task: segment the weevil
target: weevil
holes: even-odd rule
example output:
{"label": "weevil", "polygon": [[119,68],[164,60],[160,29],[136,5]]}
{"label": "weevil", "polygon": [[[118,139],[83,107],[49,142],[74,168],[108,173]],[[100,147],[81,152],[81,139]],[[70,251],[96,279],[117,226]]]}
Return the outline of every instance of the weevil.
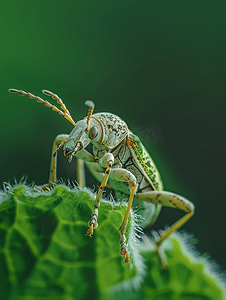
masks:
{"label": "weevil", "polygon": [[[187,199],[177,194],[163,190],[163,185],[160,174],[153,160],[143,145],[138,137],[129,130],[126,123],[120,118],[114,114],[105,112],[93,114],[94,104],[91,100],[84,103],[89,107],[87,116],[82,120],[75,123],[63,102],[57,95],[47,90],[43,90],[44,94],[53,98],[60,105],[61,110],[47,101],[30,93],[15,89],[9,89],[10,92],[19,94],[35,100],[57,112],[69,121],[74,127],[70,134],[59,134],[54,141],[51,158],[49,186],[53,186],[57,181],[56,175],[57,157],[57,153],[62,146],[64,155],[70,161],[74,155],[78,160],[77,168],[78,182],[81,186],[84,186],[84,164],[87,166],[91,173],[100,183],[94,204],[94,208],[89,221],[87,235],[92,237],[94,229],[98,228],[98,212],[104,187],[108,186],[115,190],[117,199],[122,199],[126,194],[128,199],[128,205],[122,225],[119,229],[121,233],[120,240],[121,249],[120,254],[125,257],[124,265],[129,262],[128,246],[126,241],[125,232],[130,211],[133,200],[143,205],[145,218],[142,227],[154,224],[160,212],[162,206],[174,207],[183,210],[186,214],[169,228],[162,232],[155,241],[155,248],[163,269],[167,266],[165,256],[160,247],[163,241],[173,232],[181,227],[194,213],[194,205]],[[91,143],[93,146],[93,154],[90,154],[85,148]]]}

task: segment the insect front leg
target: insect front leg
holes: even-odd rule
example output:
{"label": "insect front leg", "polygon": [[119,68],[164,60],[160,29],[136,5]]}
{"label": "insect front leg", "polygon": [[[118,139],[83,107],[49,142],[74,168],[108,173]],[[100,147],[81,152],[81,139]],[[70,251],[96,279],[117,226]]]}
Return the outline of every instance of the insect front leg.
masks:
{"label": "insect front leg", "polygon": [[105,171],[104,176],[98,191],[94,205],[94,209],[91,216],[91,220],[88,223],[89,228],[87,232],[87,236],[88,234],[91,238],[93,234],[93,229],[96,229],[98,226],[97,220],[98,216],[98,209],[100,205],[101,198],[103,190],[103,189],[106,185],[108,180],[111,168],[114,163],[114,157],[111,153],[107,153],[99,160],[99,164],[103,167],[106,168]]}
{"label": "insect front leg", "polygon": [[[69,135],[67,134],[59,134],[55,139],[53,145],[51,157],[50,174],[48,187],[52,188],[55,183],[56,185],[57,177],[56,175],[57,171],[57,153],[59,149],[68,139]],[[85,183],[84,167],[84,163],[82,162],[95,162],[95,160],[94,156],[84,149],[83,149],[76,154],[75,153],[75,157],[77,157],[77,176],[78,184],[82,187],[84,187]]]}
{"label": "insect front leg", "polygon": [[120,228],[119,229],[121,232],[120,240],[121,248],[120,253],[122,256],[126,255],[125,259],[124,264],[128,263],[129,261],[128,249],[127,248],[125,233],[129,215],[132,203],[136,189],[136,179],[134,175],[129,171],[125,169],[119,168],[115,168],[111,170],[110,179],[116,181],[121,181],[128,182],[131,186],[131,190],[130,194],[126,213],[122,224]]}
{"label": "insect front leg", "polygon": [[64,143],[68,139],[69,135],[67,134],[59,134],[55,139],[53,145],[51,157],[50,172],[49,183],[49,187],[52,188],[55,183],[56,185],[56,178],[57,158],[57,150],[59,145]]}
{"label": "insect front leg", "polygon": [[184,216],[166,230],[162,232],[160,236],[155,242],[156,247],[156,251],[162,267],[162,269],[166,269],[167,267],[166,259],[165,254],[161,251],[160,246],[165,239],[172,233],[176,230],[178,229],[185,224],[194,213],[195,208],[194,207],[193,203],[181,196],[167,191],[150,191],[148,192],[138,193],[136,194],[136,198],[147,202],[151,202],[156,204],[160,204],[164,206],[172,207],[180,209],[186,212],[186,215]]}

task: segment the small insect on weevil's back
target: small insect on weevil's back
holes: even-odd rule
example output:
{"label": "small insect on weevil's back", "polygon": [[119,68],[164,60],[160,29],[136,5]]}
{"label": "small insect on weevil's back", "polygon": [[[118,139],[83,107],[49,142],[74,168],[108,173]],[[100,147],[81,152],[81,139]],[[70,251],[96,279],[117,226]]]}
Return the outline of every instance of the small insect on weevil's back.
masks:
{"label": "small insect on weevil's back", "polygon": [[140,168],[143,174],[149,182],[151,182],[155,190],[163,190],[163,182],[162,182],[160,174],[153,160],[143,145],[138,137],[131,132],[130,133],[130,137],[129,135],[131,153],[132,153],[134,159],[137,163],[137,164]]}

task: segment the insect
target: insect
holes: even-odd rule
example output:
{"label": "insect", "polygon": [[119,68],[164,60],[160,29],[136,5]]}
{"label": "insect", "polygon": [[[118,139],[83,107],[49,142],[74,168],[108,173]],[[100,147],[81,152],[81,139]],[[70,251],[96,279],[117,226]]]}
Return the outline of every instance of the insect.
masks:
{"label": "insect", "polygon": [[[88,224],[88,229],[87,233],[91,238],[94,230],[98,225],[98,209],[100,205],[102,193],[105,186],[111,187],[115,191],[117,199],[121,199],[126,195],[128,199],[128,204],[124,219],[120,229],[121,234],[120,239],[120,254],[125,257],[124,265],[129,262],[129,257],[125,234],[128,218],[133,200],[143,205],[145,219],[142,226],[151,225],[155,222],[160,212],[162,206],[174,207],[182,210],[186,212],[184,216],[166,230],[162,232],[155,242],[156,251],[163,269],[167,266],[165,256],[160,247],[163,241],[173,232],[182,226],[194,213],[194,206],[190,201],[183,197],[174,193],[163,190],[163,185],[160,174],[151,157],[137,136],[132,133],[122,119],[111,113],[97,113],[93,114],[94,104],[91,100],[84,103],[89,107],[88,114],[84,119],[75,123],[63,102],[57,95],[47,90],[43,90],[44,94],[53,98],[60,106],[62,110],[39,97],[21,90],[13,89],[9,89],[10,93],[15,93],[35,100],[41,103],[62,115],[74,126],[70,134],[59,134],[54,141],[51,159],[49,187],[56,183],[56,160],[59,149],[63,147],[64,156],[70,161],[74,155],[78,160],[78,182],[82,187],[84,184],[84,162],[92,174],[100,183],[99,189],[97,193],[91,218]],[[91,143],[93,146],[93,155],[84,149]]]}

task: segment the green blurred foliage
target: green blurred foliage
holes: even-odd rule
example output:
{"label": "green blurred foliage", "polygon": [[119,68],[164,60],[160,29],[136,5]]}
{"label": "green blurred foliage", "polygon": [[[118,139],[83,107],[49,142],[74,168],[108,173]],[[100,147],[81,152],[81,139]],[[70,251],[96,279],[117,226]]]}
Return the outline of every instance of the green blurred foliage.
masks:
{"label": "green blurred foliage", "polygon": [[[52,142],[57,134],[70,132],[73,126],[63,118],[42,105],[28,99],[8,94],[8,88],[18,88],[41,96],[41,89],[48,89],[58,94],[64,101],[75,120],[83,119],[88,111],[83,102],[89,98],[96,104],[95,112],[107,111],[114,113],[123,118],[133,132],[142,136],[144,127],[150,128],[154,122],[160,132],[160,136],[163,143],[159,145],[154,143],[152,137],[143,135],[143,143],[150,152],[162,175],[165,189],[181,194],[193,202],[196,207],[196,214],[186,225],[186,229],[195,233],[199,241],[199,247],[202,252],[207,251],[226,268],[225,252],[222,246],[222,230],[225,211],[225,144],[224,131],[225,127],[226,35],[225,1],[217,0],[186,1],[172,0],[151,1],[135,0],[96,1],[90,0],[78,1],[40,0],[35,2],[26,0],[10,0],[0,3],[0,28],[1,34],[0,63],[1,89],[0,112],[1,143],[0,152],[0,182],[18,180],[24,175],[28,175],[28,181],[42,184],[48,182],[48,175]],[[59,154],[58,177],[75,179],[75,161],[70,164]],[[171,224],[179,218],[180,212],[168,208],[163,209],[155,228],[163,228],[165,224]],[[92,187],[93,182],[88,173],[87,185]]]}

